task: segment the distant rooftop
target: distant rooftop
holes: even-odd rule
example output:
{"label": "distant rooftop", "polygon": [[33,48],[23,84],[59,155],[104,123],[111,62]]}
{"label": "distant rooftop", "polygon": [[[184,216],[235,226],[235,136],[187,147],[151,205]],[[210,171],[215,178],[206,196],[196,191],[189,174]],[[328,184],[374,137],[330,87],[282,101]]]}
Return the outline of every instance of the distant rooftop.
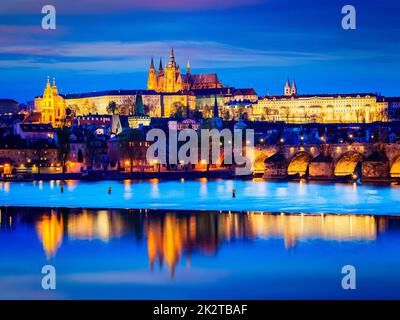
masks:
{"label": "distant rooftop", "polygon": [[20,129],[25,132],[53,132],[54,130],[51,124],[34,124],[29,123],[25,124],[20,124]]}
{"label": "distant rooftop", "polygon": [[265,96],[262,98],[271,99],[275,98],[278,99],[283,99],[300,98],[306,98],[321,97],[330,98],[335,97],[333,98],[344,97],[348,97],[355,98],[359,96],[360,97],[365,97],[369,96],[372,97],[376,97],[380,96],[376,93],[337,93],[335,94],[316,94],[286,95],[275,95]]}
{"label": "distant rooftop", "polygon": [[66,99],[74,99],[85,98],[103,96],[109,96],[116,95],[114,96],[123,95],[127,95],[148,94],[157,94],[157,92],[153,90],[109,90],[107,91],[96,91],[87,93],[73,94],[62,94],[61,96]]}
{"label": "distant rooftop", "polygon": [[18,105],[19,103],[16,101],[12,99],[0,99],[0,104],[14,104]]}

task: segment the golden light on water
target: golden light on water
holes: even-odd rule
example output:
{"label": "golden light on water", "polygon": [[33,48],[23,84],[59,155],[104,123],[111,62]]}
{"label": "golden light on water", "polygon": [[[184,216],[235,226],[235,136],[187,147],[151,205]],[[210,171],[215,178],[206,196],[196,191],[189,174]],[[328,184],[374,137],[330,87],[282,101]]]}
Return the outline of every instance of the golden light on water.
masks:
{"label": "golden light on water", "polygon": [[239,239],[255,240],[260,239],[283,239],[282,248],[288,249],[295,246],[304,241],[315,240],[340,241],[376,241],[377,232],[384,232],[386,227],[385,219],[367,215],[295,214],[272,214],[256,212],[239,213],[235,214],[223,212],[202,213],[147,213],[133,212],[134,216],[130,215],[126,216],[117,211],[103,210],[83,210],[79,213],[66,215],[64,219],[62,214],[44,214],[36,223],[36,230],[48,259],[55,256],[62,244],[64,233],[69,241],[99,240],[105,243],[126,234],[141,232],[144,238],[151,270],[157,262],[161,268],[164,264],[173,278],[177,266],[185,255],[187,263],[186,267],[190,266],[190,255],[194,251],[207,255],[215,255],[222,243],[227,243]]}
{"label": "golden light on water", "polygon": [[106,210],[99,210],[94,213],[83,210],[82,214],[73,215],[69,216],[67,225],[69,238],[75,240],[100,240],[106,242],[112,238],[119,237],[123,232],[123,221],[119,215],[112,215]]}
{"label": "golden light on water", "polygon": [[340,215],[287,215],[283,214],[280,216],[274,215],[254,214],[253,212],[251,219],[249,220],[254,236],[265,238],[275,237],[284,238],[286,248],[296,245],[296,241],[308,239],[319,239],[341,241],[364,240],[376,240],[377,225],[374,216]]}
{"label": "golden light on water", "polygon": [[62,243],[64,232],[64,226],[62,216],[57,216],[53,211],[50,216],[48,215],[43,215],[40,220],[36,224],[36,230],[40,240],[41,240],[47,259],[54,257],[57,251]]}

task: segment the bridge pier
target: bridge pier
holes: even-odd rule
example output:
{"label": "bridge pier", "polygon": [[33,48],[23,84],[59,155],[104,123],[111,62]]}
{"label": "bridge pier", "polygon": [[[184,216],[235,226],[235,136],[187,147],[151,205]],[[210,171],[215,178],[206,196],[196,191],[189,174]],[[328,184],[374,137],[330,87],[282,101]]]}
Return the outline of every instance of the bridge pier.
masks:
{"label": "bridge pier", "polygon": [[309,166],[309,178],[312,179],[318,180],[323,179],[330,179],[334,178],[334,165],[332,157],[328,155],[321,154],[316,157],[312,159],[311,160]]}
{"label": "bridge pier", "polygon": [[288,173],[287,175],[288,162],[285,157],[282,153],[276,153],[264,161],[264,173],[263,177],[269,179],[279,179],[287,177]]}
{"label": "bridge pier", "polygon": [[389,178],[390,175],[389,162],[387,158],[383,153],[379,152],[375,152],[370,156],[365,159],[362,163],[362,177],[365,181],[365,179],[374,179]]}

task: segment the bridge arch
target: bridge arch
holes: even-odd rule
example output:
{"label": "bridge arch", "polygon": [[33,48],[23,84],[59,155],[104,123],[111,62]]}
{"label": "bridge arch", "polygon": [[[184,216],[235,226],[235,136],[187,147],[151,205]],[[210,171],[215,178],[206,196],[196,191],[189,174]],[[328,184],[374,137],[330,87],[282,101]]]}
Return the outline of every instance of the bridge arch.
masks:
{"label": "bridge arch", "polygon": [[349,151],[341,156],[335,164],[334,173],[335,176],[346,176],[361,172],[361,160],[362,160],[364,156],[360,153],[355,151]]}
{"label": "bridge arch", "polygon": [[390,169],[390,177],[400,177],[400,156],[396,158],[396,159],[393,163]]}
{"label": "bridge arch", "polygon": [[293,175],[298,174],[301,176],[308,174],[308,169],[312,156],[308,153],[304,151],[299,152],[293,156],[289,163],[288,168],[287,170],[289,175]]}

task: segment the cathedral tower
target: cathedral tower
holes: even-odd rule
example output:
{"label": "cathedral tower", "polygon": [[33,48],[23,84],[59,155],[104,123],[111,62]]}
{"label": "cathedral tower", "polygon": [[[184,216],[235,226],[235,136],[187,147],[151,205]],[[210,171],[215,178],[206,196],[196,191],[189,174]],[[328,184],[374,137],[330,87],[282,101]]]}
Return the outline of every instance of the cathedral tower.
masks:
{"label": "cathedral tower", "polygon": [[162,92],[164,89],[164,70],[162,65],[162,61],[160,57],[160,59],[158,72],[157,79],[158,91]]}
{"label": "cathedral tower", "polygon": [[157,74],[154,67],[153,58],[151,61],[150,69],[148,77],[147,90],[156,90],[157,92],[174,93],[185,90],[216,88],[221,88],[222,85],[215,73],[209,74],[191,74],[190,64],[188,61],[186,68],[186,73],[181,73],[179,65],[176,63],[173,48],[171,49],[168,61],[164,69],[161,58]]}
{"label": "cathedral tower", "polygon": [[175,61],[173,48],[172,48],[170,53],[169,62],[166,68],[165,72],[165,76],[164,91],[167,92],[172,92],[179,91],[175,88],[176,76],[176,65]]}

